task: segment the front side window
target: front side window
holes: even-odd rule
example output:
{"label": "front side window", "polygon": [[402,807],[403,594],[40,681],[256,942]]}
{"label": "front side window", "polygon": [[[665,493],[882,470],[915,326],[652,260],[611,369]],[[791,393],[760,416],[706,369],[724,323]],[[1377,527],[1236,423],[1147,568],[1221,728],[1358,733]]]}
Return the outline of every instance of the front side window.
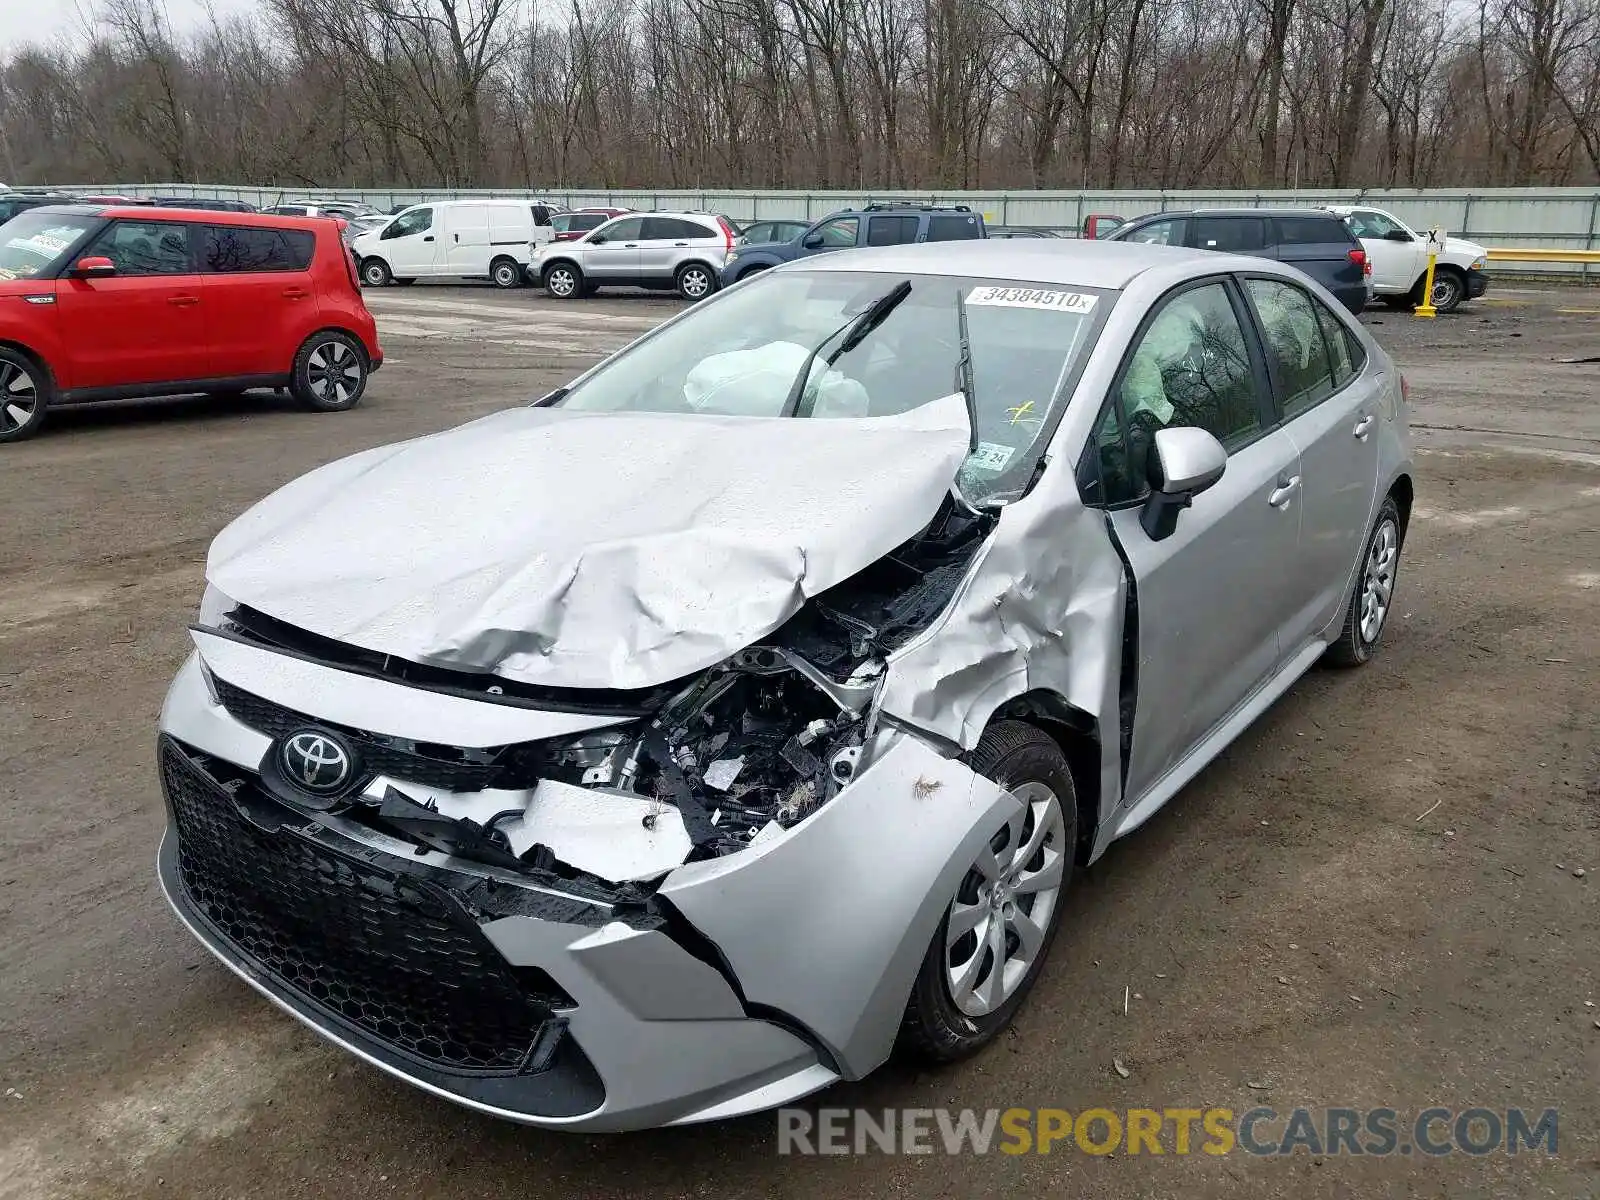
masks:
{"label": "front side window", "polygon": [[432,208],[416,208],[403,213],[388,224],[380,236],[380,240],[385,240],[422,233],[432,228]]}
{"label": "front side window", "polygon": [[1117,416],[1099,433],[1105,502],[1115,504],[1139,498],[1148,491],[1145,469],[1155,433],[1163,428],[1191,426],[1208,430],[1229,450],[1243,446],[1260,434],[1260,396],[1243,329],[1225,285],[1219,282],[1188,289],[1167,301],[1142,333],[1124,371],[1117,398],[1123,437],[1116,438]]}
{"label": "front side window", "polygon": [[116,220],[84,249],[83,257],[109,257],[119,274],[132,276],[188,274],[194,272],[190,252],[189,226],[180,224]]}
{"label": "front side window", "polygon": [[856,246],[859,223],[859,218],[852,216],[832,219],[819,226],[814,233],[821,238],[821,246],[828,248],[844,248]]}
{"label": "front side window", "polygon": [[66,253],[97,221],[93,218],[42,214],[25,212],[6,223],[0,233],[0,280],[28,279],[53,268]]}
{"label": "front side window", "polygon": [[1299,287],[1283,281],[1253,278],[1246,283],[1258,315],[1269,362],[1280,392],[1283,418],[1289,420],[1309,410],[1336,391],[1334,371],[1323,329],[1313,299]]}
{"label": "front side window", "polygon": [[626,242],[640,240],[644,219],[640,217],[631,217],[617,220],[598,228],[595,232],[609,242]]}
{"label": "front side window", "polygon": [[[965,306],[979,447],[963,467],[960,484],[973,503],[1002,504],[1023,492],[1057,422],[1114,294],[1094,289],[1051,288],[956,276],[898,276],[889,272],[783,272],[759,277],[652,334],[595,370],[557,403],[580,411],[677,413],[813,419],[882,417],[903,413],[959,392],[960,343],[957,296]],[[910,291],[852,349],[843,350],[844,332],[878,300],[909,281]],[[820,348],[801,388],[795,389],[810,354]]]}
{"label": "front side window", "polygon": [[914,242],[917,234],[918,217],[910,215],[878,216],[871,218],[868,225],[867,245],[878,246],[905,244]]}
{"label": "front side window", "polygon": [[308,268],[314,252],[315,235],[301,230],[283,230],[236,226],[213,225],[205,227],[202,260],[204,271],[218,273],[300,271]]}
{"label": "front side window", "polygon": [[1129,232],[1121,240],[1136,243],[1164,245],[1183,245],[1184,229],[1184,219],[1168,219],[1149,223]]}

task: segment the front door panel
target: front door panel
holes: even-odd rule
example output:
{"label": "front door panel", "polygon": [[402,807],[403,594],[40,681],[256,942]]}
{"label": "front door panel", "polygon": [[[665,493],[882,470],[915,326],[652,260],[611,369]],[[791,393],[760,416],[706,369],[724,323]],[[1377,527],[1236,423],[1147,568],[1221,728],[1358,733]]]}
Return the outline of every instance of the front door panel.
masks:
{"label": "front door panel", "polygon": [[211,371],[203,281],[191,253],[192,226],[175,222],[115,220],[79,253],[79,257],[109,257],[119,272],[114,276],[94,279],[62,278],[57,288],[57,305],[62,338],[71,360],[67,373],[74,389],[112,387],[207,378]]}
{"label": "front door panel", "polygon": [[1299,471],[1297,451],[1286,433],[1277,430],[1230,456],[1223,478],[1180,515],[1174,535],[1157,543],[1145,534],[1137,507],[1112,513],[1113,528],[1131,567],[1137,589],[1139,656],[1136,712],[1126,790],[1130,800],[1148,789],[1275,670],[1283,655],[1278,634],[1292,604],[1289,585],[1298,553],[1301,510],[1298,502],[1276,505],[1271,500]]}

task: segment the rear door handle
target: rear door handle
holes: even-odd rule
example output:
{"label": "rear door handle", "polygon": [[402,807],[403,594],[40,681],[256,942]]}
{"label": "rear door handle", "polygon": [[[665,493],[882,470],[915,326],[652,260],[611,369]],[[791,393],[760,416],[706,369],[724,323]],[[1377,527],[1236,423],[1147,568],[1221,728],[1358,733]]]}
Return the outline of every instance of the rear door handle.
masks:
{"label": "rear door handle", "polygon": [[459,233],[453,235],[453,239],[455,243],[459,244]]}
{"label": "rear door handle", "polygon": [[1356,439],[1364,441],[1369,435],[1376,418],[1371,413],[1362,416],[1353,429],[1353,435]]}
{"label": "rear door handle", "polygon": [[637,243],[625,243],[623,248],[637,248]]}
{"label": "rear door handle", "polygon": [[687,247],[689,243],[680,241],[674,243],[675,247]]}
{"label": "rear door handle", "polygon": [[1297,475],[1290,477],[1279,475],[1278,486],[1269,495],[1269,504],[1276,508],[1284,508],[1289,504],[1294,494],[1301,488],[1301,477]]}
{"label": "rear door handle", "polygon": [[427,235],[422,238],[422,242],[432,243],[435,239],[433,235]]}
{"label": "rear door handle", "polygon": [[309,295],[309,292],[300,288],[292,287],[284,289],[283,296],[292,300],[306,299]]}
{"label": "rear door handle", "polygon": [[180,307],[186,307],[195,305],[199,303],[199,298],[195,296],[181,296],[171,296],[167,299],[169,304]]}

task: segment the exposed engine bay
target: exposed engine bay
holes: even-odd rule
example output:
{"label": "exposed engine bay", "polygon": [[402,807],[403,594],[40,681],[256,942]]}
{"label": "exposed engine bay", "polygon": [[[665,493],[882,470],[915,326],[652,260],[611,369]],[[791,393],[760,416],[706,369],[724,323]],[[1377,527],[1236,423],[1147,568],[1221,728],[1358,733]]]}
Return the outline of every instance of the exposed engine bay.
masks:
{"label": "exposed engine bay", "polygon": [[[647,885],[684,862],[738,852],[802,820],[835,797],[856,775],[877,721],[875,702],[888,655],[930,622],[947,604],[995,518],[966,508],[952,495],[924,530],[858,574],[816,597],[771,637],[680,683],[640,693],[541,695],[542,691],[372,655],[298,630],[239,605],[218,626],[236,638],[423,685],[492,694],[504,690],[522,700],[563,704],[609,718],[607,726],[569,737],[476,750],[410,741],[281,713],[270,733],[281,738],[309,723],[338,733],[367,768],[366,783],[335,802],[307,797],[269,753],[261,781],[277,798],[410,843],[419,853],[438,852],[514,872],[603,885]],[[246,723],[261,728],[260,701],[224,682],[220,701]]]}

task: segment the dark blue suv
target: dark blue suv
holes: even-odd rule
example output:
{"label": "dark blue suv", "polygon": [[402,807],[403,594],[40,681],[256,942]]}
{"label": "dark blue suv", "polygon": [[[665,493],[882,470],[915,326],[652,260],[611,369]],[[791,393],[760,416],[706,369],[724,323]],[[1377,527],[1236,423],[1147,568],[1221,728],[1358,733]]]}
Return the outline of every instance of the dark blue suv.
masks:
{"label": "dark blue suv", "polygon": [[798,237],[789,241],[739,246],[728,254],[720,276],[724,287],[755,273],[806,256],[859,246],[881,246],[913,243],[983,239],[987,235],[982,214],[973,212],[968,206],[939,207],[898,204],[873,204],[861,209],[839,211],[819,220]]}
{"label": "dark blue suv", "polygon": [[1358,315],[1371,297],[1369,264],[1362,244],[1340,217],[1325,210],[1254,208],[1170,211],[1140,217],[1118,227],[1106,240],[1185,246],[1270,258],[1292,265],[1323,285],[1351,312]]}

